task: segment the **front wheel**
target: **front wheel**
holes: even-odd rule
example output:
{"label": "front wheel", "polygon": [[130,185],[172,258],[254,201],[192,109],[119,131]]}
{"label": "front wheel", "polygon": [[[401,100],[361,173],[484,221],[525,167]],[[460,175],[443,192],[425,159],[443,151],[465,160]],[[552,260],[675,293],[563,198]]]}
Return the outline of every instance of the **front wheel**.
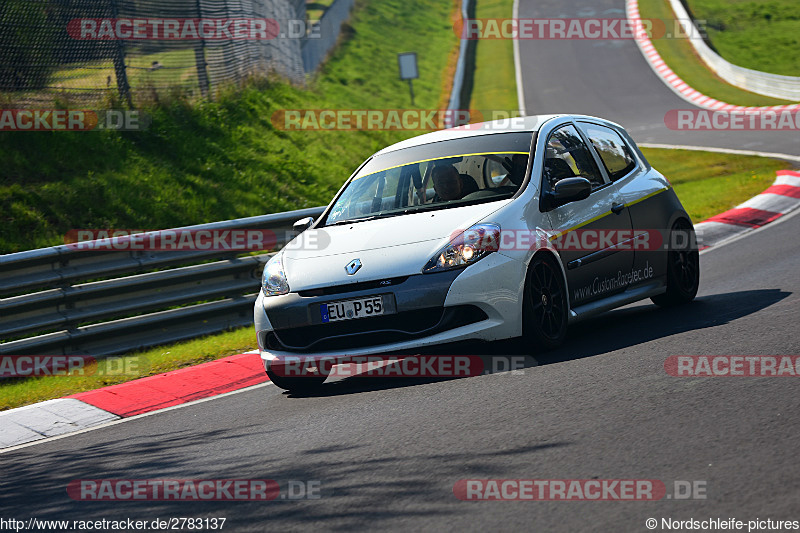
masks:
{"label": "front wheel", "polygon": [[698,291],[700,274],[699,257],[695,235],[692,225],[684,219],[680,219],[673,225],[670,236],[670,249],[667,253],[667,291],[650,299],[657,305],[666,307],[686,303],[694,299]]}
{"label": "front wheel", "polygon": [[561,271],[555,259],[548,255],[539,255],[533,259],[529,267],[525,286],[523,308],[523,348],[528,352],[533,352],[539,349],[552,349],[561,345],[566,337],[568,316],[567,295],[565,283]]}
{"label": "front wheel", "polygon": [[298,372],[294,369],[280,363],[263,361],[266,373],[270,380],[278,387],[289,391],[300,392],[310,392],[319,388],[329,375],[321,369],[319,365],[315,367],[304,367]]}

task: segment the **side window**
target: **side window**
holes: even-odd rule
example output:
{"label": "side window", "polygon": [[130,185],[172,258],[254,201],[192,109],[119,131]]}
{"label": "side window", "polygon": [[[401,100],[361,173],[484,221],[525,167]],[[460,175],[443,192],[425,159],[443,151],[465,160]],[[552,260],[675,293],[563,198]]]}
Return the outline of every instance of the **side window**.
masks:
{"label": "side window", "polygon": [[493,188],[499,186],[501,182],[506,179],[508,173],[499,160],[493,159],[487,159],[483,169],[483,177],[484,185],[488,188]]}
{"label": "side window", "polygon": [[583,123],[582,126],[587,136],[600,157],[612,181],[615,181],[627,175],[636,166],[636,162],[629,149],[619,134],[615,131],[606,127],[588,123]]}
{"label": "side window", "polygon": [[515,154],[511,155],[491,155],[486,158],[483,170],[483,180],[486,188],[511,187],[517,187],[521,185],[524,180],[526,174],[528,159],[528,155],[522,154]]}
{"label": "side window", "polygon": [[544,183],[551,189],[559,180],[572,177],[582,177],[588,179],[592,184],[593,190],[605,184],[593,157],[574,126],[566,125],[551,133],[546,146],[544,166]]}

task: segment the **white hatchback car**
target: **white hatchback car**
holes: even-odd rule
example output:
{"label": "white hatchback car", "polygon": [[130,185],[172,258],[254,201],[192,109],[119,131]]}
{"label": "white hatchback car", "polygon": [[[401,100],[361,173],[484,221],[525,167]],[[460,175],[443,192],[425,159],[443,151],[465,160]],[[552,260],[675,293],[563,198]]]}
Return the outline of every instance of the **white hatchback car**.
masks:
{"label": "white hatchback car", "polygon": [[287,390],[319,386],[326,376],[318,367],[308,375],[287,377],[270,370],[287,357],[340,359],[347,357],[419,349],[431,345],[472,339],[487,341],[518,337],[530,351],[553,348],[564,341],[568,323],[648,297],[661,306],[692,301],[699,285],[699,260],[692,223],[666,178],[650,165],[622,126],[598,118],[573,115],[550,115],[484,123],[430,133],[392,145],[373,155],[351,176],[319,218],[299,220],[295,227],[302,234],[270,260],[264,269],[262,289],[255,304],[255,330],[267,373],[275,384]]}

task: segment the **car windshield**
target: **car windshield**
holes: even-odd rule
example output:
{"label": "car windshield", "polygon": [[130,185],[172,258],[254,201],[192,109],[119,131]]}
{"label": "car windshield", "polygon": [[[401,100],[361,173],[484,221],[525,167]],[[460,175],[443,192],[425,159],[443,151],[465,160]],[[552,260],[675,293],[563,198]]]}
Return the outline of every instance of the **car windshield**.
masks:
{"label": "car windshield", "polygon": [[326,219],[328,225],[399,215],[425,210],[454,207],[509,198],[517,192],[524,180],[532,136],[532,132],[515,132],[472,137],[433,143],[386,153],[369,160],[338,197]]}

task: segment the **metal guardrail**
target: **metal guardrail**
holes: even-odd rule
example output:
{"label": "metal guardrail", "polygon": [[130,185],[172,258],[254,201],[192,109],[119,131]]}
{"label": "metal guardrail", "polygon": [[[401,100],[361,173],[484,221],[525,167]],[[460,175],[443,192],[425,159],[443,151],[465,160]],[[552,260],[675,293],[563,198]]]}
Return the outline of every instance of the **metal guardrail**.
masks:
{"label": "metal guardrail", "polygon": [[768,73],[742,67],[735,65],[724,59],[709,47],[701,36],[701,33],[680,0],[670,0],[670,4],[676,16],[685,26],[684,31],[695,51],[710,69],[727,82],[739,88],[767,96],[793,101],[800,101],[800,77],[788,76]]}
{"label": "metal guardrail", "polygon": [[[122,353],[141,348],[190,338],[252,323],[252,306],[259,289],[261,272],[271,254],[237,257],[241,252],[227,250],[169,251],[105,251],[81,249],[77,246],[62,245],[0,256],[0,340],[27,337],[0,343],[0,354],[26,355],[31,354],[86,354],[99,356]],[[276,248],[284,245],[292,236],[292,224],[300,218],[320,216],[323,207],[307,209],[178,228],[164,231],[219,231],[241,229],[274,231]],[[84,245],[96,244],[102,241],[92,241]]]}
{"label": "metal guardrail", "polygon": [[[461,110],[464,103],[468,104],[472,88],[472,82],[467,83],[466,77],[470,74],[467,63],[470,54],[474,54],[476,49],[476,41],[468,39],[460,39],[459,54],[450,95],[448,102],[448,110]],[[461,14],[462,22],[470,19],[470,12],[474,7],[471,0],[461,0]],[[454,122],[451,114],[445,120],[445,127],[449,128],[459,125]]]}
{"label": "metal guardrail", "polygon": [[316,34],[317,38],[307,38],[303,41],[301,49],[302,60],[306,74],[315,71],[337,44],[343,23],[349,19],[351,11],[354,5],[354,0],[335,0],[325,11],[320,20],[316,22],[316,27],[312,28],[312,33]]}

